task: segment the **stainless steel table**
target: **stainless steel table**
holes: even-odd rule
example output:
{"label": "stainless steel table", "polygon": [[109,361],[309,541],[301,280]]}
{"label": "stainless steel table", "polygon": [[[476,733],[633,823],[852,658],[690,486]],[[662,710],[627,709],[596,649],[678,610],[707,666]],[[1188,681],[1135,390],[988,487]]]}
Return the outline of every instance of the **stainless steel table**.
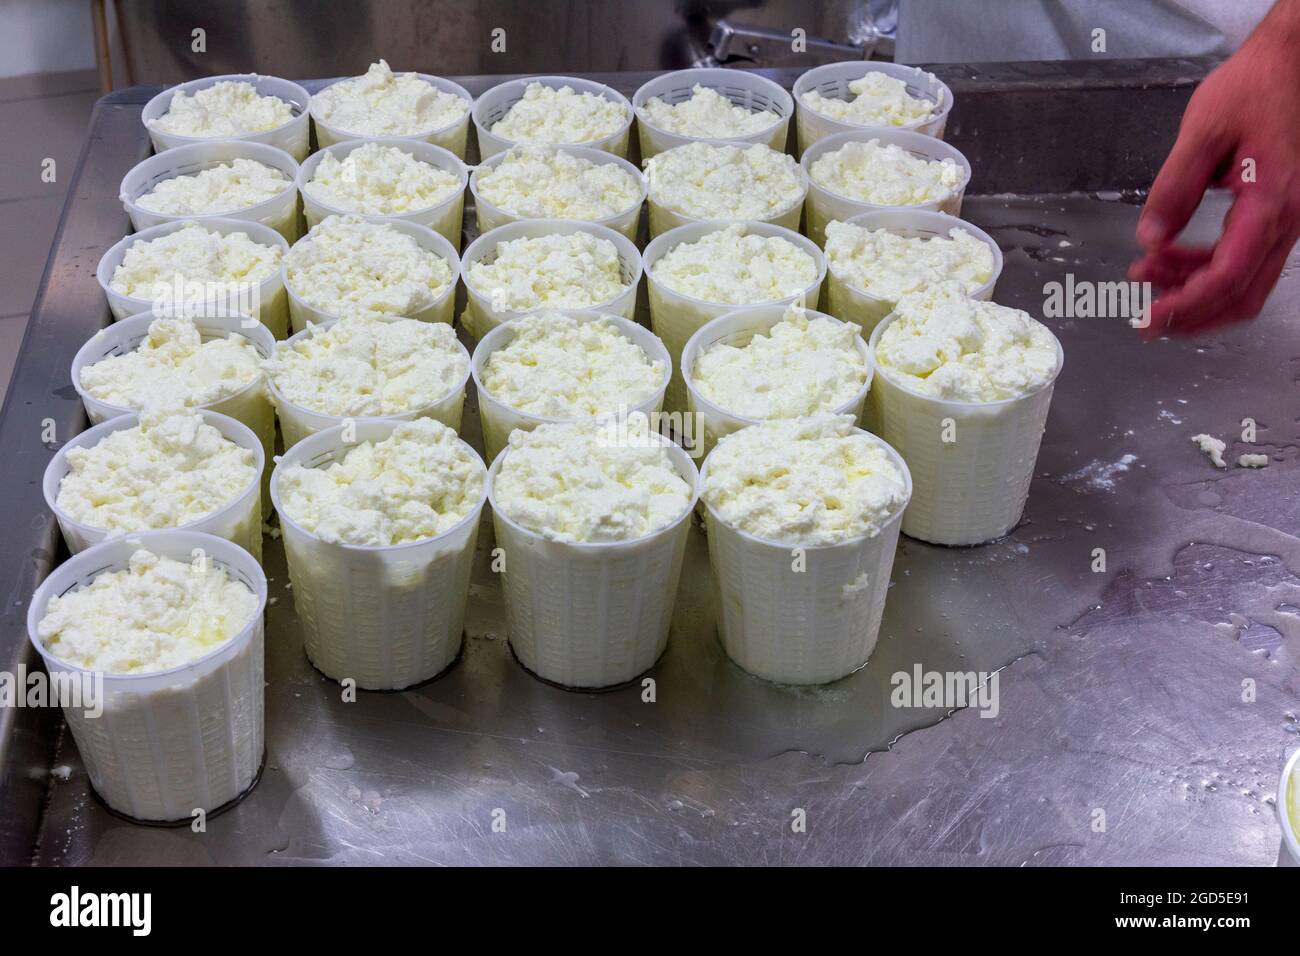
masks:
{"label": "stainless steel table", "polygon": [[[602,694],[573,694],[535,681],[513,660],[503,631],[500,594],[489,569],[490,523],[481,532],[462,660],[445,677],[410,693],[364,694],[353,704],[305,661],[279,543],[268,538],[268,762],[259,787],[202,833],[127,825],[98,806],[56,711],[0,710],[0,861],[48,864],[219,863],[610,863],[1271,864],[1280,838],[1270,801],[1286,752],[1299,746],[1300,564],[1296,383],[1300,378],[1300,279],[1288,273],[1258,320],[1205,340],[1141,343],[1121,319],[1051,319],[1066,354],[1024,522],[1006,540],[976,549],[941,549],[902,539],[878,649],[866,669],[821,690],[782,689],[748,677],[728,662],[715,637],[705,541],[693,530],[669,648],[654,670],[655,701],[635,687]],[[976,172],[964,215],[996,236],[1008,258],[996,299],[1041,314],[1048,280],[1118,281],[1134,251],[1135,189],[1150,180],[1204,62],[1109,63],[958,67],[943,71],[958,95],[948,138],[971,156]],[[57,532],[39,497],[39,477],[55,446],[42,444],[42,421],[53,421],[62,441],[85,424],[67,372],[74,349],[109,317],[92,274],[99,255],[128,229],[116,192],[121,175],[149,150],[137,113],[153,90],[135,87],[100,102],[0,423],[6,517],[0,655],[10,670],[32,658],[22,627],[30,590],[57,557]],[[926,670],[998,671],[999,711],[892,708],[890,676],[919,664]],[[1188,439],[1201,430],[1233,440],[1244,417],[1256,419],[1268,468],[1214,470]],[[1210,199],[1193,228],[1210,237],[1224,203]],[[630,93],[646,75],[601,77]],[[476,94],[495,81],[477,76],[463,81]],[[1094,548],[1105,549],[1106,571],[1092,572]],[[471,404],[466,437],[480,442]],[[806,832],[791,827],[797,810],[806,812]]]}

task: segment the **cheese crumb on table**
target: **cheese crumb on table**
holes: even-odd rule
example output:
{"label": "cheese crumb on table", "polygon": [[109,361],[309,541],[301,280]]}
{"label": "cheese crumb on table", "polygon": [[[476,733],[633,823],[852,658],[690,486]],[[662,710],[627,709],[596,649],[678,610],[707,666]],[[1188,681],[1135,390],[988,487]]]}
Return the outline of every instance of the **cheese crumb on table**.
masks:
{"label": "cheese crumb on table", "polygon": [[253,84],[243,81],[221,81],[190,94],[179,90],[173,95],[167,113],[146,122],[149,129],[175,135],[198,138],[219,138],[244,136],[274,130],[295,118],[292,105],[275,96],[259,94]]}
{"label": "cheese crumb on table", "polygon": [[917,124],[931,116],[935,108],[929,100],[912,96],[907,90],[906,82],[878,71],[872,71],[849,83],[850,100],[824,96],[819,90],[810,90],[801,96],[801,103],[808,108],[829,118],[849,124],[868,126],[908,126]]}
{"label": "cheese crumb on table", "polygon": [[755,419],[793,418],[831,411],[853,400],[867,380],[868,368],[856,326],[819,315],[810,319],[804,309],[791,305],[780,320],[765,333],[757,333],[742,346],[718,341],[698,353],[692,373],[694,389],[711,403],[734,415]]}
{"label": "cheese crumb on table", "polygon": [[475,190],[480,199],[518,218],[550,218],[598,221],[624,213],[641,200],[641,184],[628,170],[615,163],[598,163],[550,146],[514,146],[492,165],[482,167],[475,182]]}
{"label": "cheese crumb on table", "polygon": [[809,166],[809,175],[813,182],[833,193],[852,200],[886,206],[912,206],[945,198],[961,185],[966,171],[951,159],[931,160],[915,156],[895,144],[883,144],[876,138],[864,142],[852,141],[819,156]]}
{"label": "cheese crumb on table", "polygon": [[937,398],[965,402],[990,402],[1023,396],[1053,381],[1059,367],[1055,341],[1049,329],[1024,311],[970,298],[957,281],[947,281],[901,297],[895,307],[895,317],[881,334],[875,348],[878,371],[906,389]]}
{"label": "cheese crumb on table", "polygon": [[484,387],[497,400],[518,411],[545,418],[583,418],[634,406],[652,397],[666,378],[662,361],[652,361],[638,344],[623,334],[616,324],[605,319],[583,321],[554,311],[528,315],[515,321],[513,338],[508,345],[491,353],[484,366],[482,380]]}
{"label": "cheese crumb on table", "polygon": [[450,325],[403,318],[386,318],[368,314],[345,318],[324,329],[317,327],[293,342],[282,344],[265,366],[272,383],[286,401],[324,415],[374,417],[404,413],[433,405],[464,380],[468,362]]}
{"label": "cheese crumb on table", "polygon": [[523,94],[489,130],[493,135],[517,143],[560,144],[579,144],[597,141],[617,133],[627,124],[628,114],[624,104],[590,92],[576,92],[571,86],[551,87],[538,82],[529,82]]}
{"label": "cheese crumb on table", "polygon": [[508,240],[498,243],[492,260],[471,262],[466,269],[466,282],[488,300],[494,311],[525,311],[540,308],[582,308],[603,304],[622,294],[626,290],[618,250],[613,242],[587,232],[578,231],[567,235],[557,234]]}
{"label": "cheese crumb on table", "polygon": [[691,142],[660,153],[645,162],[650,200],[659,206],[687,217],[703,220],[730,219],[766,220],[777,216],[801,201],[806,191],[794,158],[762,144],[740,145]]}
{"label": "cheese crumb on table", "polygon": [[765,236],[749,233],[744,224],[734,224],[710,233],[695,242],[679,243],[654,262],[649,271],[656,281],[674,292],[712,303],[744,305],[774,301],[796,295],[806,290],[818,279],[818,265],[812,255],[789,240],[779,236]]}
{"label": "cheese crumb on table", "polygon": [[905,504],[904,476],[875,438],[855,429],[852,415],[822,415],[812,417],[761,422],[723,437],[707,459],[703,498],[725,524],[760,538],[794,546],[820,546],[878,534],[885,522]]}
{"label": "cheese crumb on table", "polygon": [[241,157],[190,174],[180,175],[159,182],[149,191],[134,201],[140,208],[164,216],[203,215],[242,210],[276,198],[294,184],[281,170],[257,161]]}
{"label": "cheese crumb on table", "polygon": [[465,117],[471,107],[462,97],[435,87],[414,73],[394,73],[385,60],[381,59],[369,67],[365,74],[334,83],[314,95],[312,99],[313,112],[319,121],[339,131],[364,136],[410,136],[440,130]]}
{"label": "cheese crumb on table", "polygon": [[366,143],[339,159],[334,152],[325,152],[310,181],[304,184],[303,191],[314,200],[348,212],[372,215],[395,215],[428,208],[453,197],[461,187],[460,178],[448,171],[418,159],[403,149],[378,143]]}
{"label": "cheese crumb on table", "polygon": [[145,412],[136,426],[111,432],[93,446],[75,446],[66,454],[69,470],[60,483],[55,504],[76,522],[113,533],[180,527],[219,510],[248,489],[258,478],[254,452],[225,437],[198,414],[178,411]]}
{"label": "cheese crumb on table", "polygon": [[826,227],[825,251],[829,268],[835,277],[855,288],[881,299],[896,300],[903,295],[948,280],[957,280],[967,292],[973,292],[992,278],[994,259],[992,251],[986,243],[961,228],[952,228],[947,236],[903,237],[883,228],[873,230],[851,223],[832,221]]}
{"label": "cheese crumb on table", "polygon": [[234,232],[224,235],[204,228],[196,223],[187,223],[181,228],[157,238],[134,242],[127,248],[122,261],[115,269],[108,286],[116,293],[136,298],[152,299],[169,291],[178,275],[183,283],[244,283],[257,286],[278,273],[282,257],[281,248],[259,244],[244,232]]}
{"label": "cheese crumb on table", "polygon": [[662,130],[679,135],[706,138],[728,138],[756,133],[769,128],[782,119],[776,112],[765,110],[752,111],[735,103],[714,89],[695,84],[690,98],[672,105],[659,97],[651,97],[638,109],[638,117],[643,121]]}
{"label": "cheese crumb on table", "polygon": [[1191,441],[1197,445],[1200,451],[1208,457],[1215,467],[1223,469],[1227,467],[1223,454],[1226,449],[1226,442],[1204,433],[1191,436]]}
{"label": "cheese crumb on table", "polygon": [[216,562],[187,563],[139,549],[132,554],[126,569],[98,574],[87,586],[50,599],[37,632],[47,651],[60,660],[84,669],[112,674],[141,674],[166,670],[198,660],[234,638],[250,624],[258,608],[257,596]]}
{"label": "cheese crumb on table", "polygon": [[446,259],[420,246],[416,239],[384,222],[375,223],[348,215],[326,217],[292,247],[285,261],[286,276],[292,291],[311,307],[333,315],[358,312],[410,315],[431,306],[455,279]]}
{"label": "cheese crumb on table", "polygon": [[562,542],[608,542],[633,540],[658,531],[681,518],[690,505],[694,490],[678,473],[664,446],[648,441],[609,443],[605,429],[594,423],[543,424],[530,432],[514,431],[493,486],[494,505],[510,520],[545,537]]}
{"label": "cheese crumb on table", "polygon": [[434,537],[456,526],[478,506],[486,476],[482,462],[460,441],[453,430],[432,419],[420,419],[398,425],[387,439],[356,444],[341,459],[323,467],[308,468],[297,462],[279,472],[278,487],[281,513],[313,535],[328,543],[367,546],[392,546]]}
{"label": "cheese crumb on table", "polygon": [[1264,454],[1255,454],[1247,453],[1239,456],[1237,460],[1238,467],[1253,468],[1261,468],[1267,466],[1269,462],[1268,456]]}
{"label": "cheese crumb on table", "polygon": [[162,317],[151,322],[145,337],[133,351],[106,357],[81,369],[80,385],[93,399],[122,408],[140,409],[151,405],[177,407],[207,405],[232,395],[261,378],[261,356],[255,346],[244,336],[236,334],[204,341],[193,319]]}

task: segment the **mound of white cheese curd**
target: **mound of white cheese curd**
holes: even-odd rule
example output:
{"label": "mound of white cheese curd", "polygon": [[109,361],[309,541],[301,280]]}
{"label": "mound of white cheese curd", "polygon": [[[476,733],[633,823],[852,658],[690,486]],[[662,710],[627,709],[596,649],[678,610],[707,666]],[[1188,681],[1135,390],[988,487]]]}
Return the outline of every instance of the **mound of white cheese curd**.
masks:
{"label": "mound of white cheese curd", "polygon": [[462,97],[437,88],[414,73],[394,73],[384,59],[370,65],[365,74],[333,83],[312,97],[312,109],[320,121],[337,130],[359,136],[410,136],[442,129],[467,115],[470,106]]}
{"label": "mound of white cheese curd", "polygon": [[222,566],[212,561],[183,562],[142,549],[133,552],[126,569],[98,574],[88,585],[50,599],[37,632],[46,649],[55,657],[74,666],[115,675],[142,674],[179,667],[207,655],[239,634],[251,621],[258,608],[257,596],[244,584],[230,576]]}
{"label": "mound of white cheese curd", "polygon": [[449,427],[431,419],[419,419],[398,425],[386,439],[357,443],[334,463],[312,469],[296,462],[279,472],[278,485],[281,514],[312,535],[328,543],[377,547],[398,545],[437,536],[456,526],[479,505],[486,473],[481,462]]}
{"label": "mound of white cheese curd", "polygon": [[516,431],[511,434],[509,448],[494,480],[493,496],[496,507],[513,522],[540,535],[561,542],[626,541],[646,536],[680,519],[689,506],[693,491],[674,466],[664,446],[652,441],[609,442],[609,431],[595,422],[542,424],[530,432]]}
{"label": "mound of white cheese curd", "polygon": [[970,298],[958,281],[947,281],[904,296],[895,305],[894,316],[877,341],[875,357],[879,373],[905,388],[931,397],[962,402],[989,402],[1019,397],[1051,383],[1059,367],[1054,335],[1045,326],[1021,310]]}
{"label": "mound of white cheese curd", "polygon": [[665,380],[664,362],[650,359],[642,348],[607,319],[582,320],[556,312],[539,312],[515,320],[513,337],[507,345],[491,353],[484,366],[482,384],[495,399],[518,411],[545,418],[582,418],[634,406],[652,396]]}
{"label": "mound of white cheese curd", "polygon": [[707,459],[703,498],[726,525],[765,540],[800,546],[829,545],[864,536],[874,536],[907,499],[903,475],[877,441],[855,427],[852,415],[822,415],[811,417],[768,421],[749,426],[722,438]]}

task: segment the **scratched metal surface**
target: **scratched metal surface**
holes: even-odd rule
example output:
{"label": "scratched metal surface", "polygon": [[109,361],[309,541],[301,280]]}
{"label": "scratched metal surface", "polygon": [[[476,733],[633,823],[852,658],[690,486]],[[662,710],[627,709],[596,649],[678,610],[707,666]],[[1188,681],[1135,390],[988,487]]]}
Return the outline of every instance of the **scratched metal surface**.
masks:
{"label": "scratched metal surface", "polygon": [[[32,860],[44,864],[626,863],[1043,864],[1268,864],[1280,838],[1270,802],[1286,752],[1300,744],[1294,715],[1300,707],[1300,516],[1297,481],[1300,280],[1288,274],[1259,320],[1209,340],[1140,343],[1120,319],[1051,320],[1066,353],[1024,522],[1008,539],[979,549],[938,549],[902,538],[878,649],[866,669],[822,690],[793,690],[752,680],[728,662],[715,637],[705,541],[693,529],[668,651],[653,671],[657,699],[645,703],[638,687],[598,695],[568,693],[533,680],[513,660],[503,633],[499,591],[487,564],[491,522],[481,530],[462,659],[445,677],[418,690],[349,702],[304,660],[279,542],[267,539],[267,573],[272,577],[267,650],[267,767],[258,788],[201,834],[126,825],[95,804],[71,740],[49,727],[50,763],[29,768],[45,791]],[[964,214],[993,234],[1008,254],[997,300],[1041,312],[1043,283],[1072,271],[1077,279],[1115,280],[1132,254],[1133,204],[1088,195],[971,197]],[[926,670],[999,670],[999,713],[892,708],[888,701],[890,674],[919,664]],[[1246,415],[1255,418],[1272,461],[1263,471],[1215,471],[1187,440],[1197,430],[1230,438]],[[96,225],[106,216],[100,185],[88,180],[69,209],[71,223],[97,202]],[[1197,230],[1211,236],[1223,203],[1214,199],[1198,219]],[[126,137],[131,114],[122,110],[100,134]],[[66,308],[85,287],[56,272]],[[1097,546],[1108,553],[1105,574],[1089,570]],[[806,833],[791,832],[795,809],[807,811]],[[97,236],[78,248],[93,269]],[[472,403],[465,437],[480,443]],[[1241,700],[1247,678],[1258,688],[1254,703]]]}

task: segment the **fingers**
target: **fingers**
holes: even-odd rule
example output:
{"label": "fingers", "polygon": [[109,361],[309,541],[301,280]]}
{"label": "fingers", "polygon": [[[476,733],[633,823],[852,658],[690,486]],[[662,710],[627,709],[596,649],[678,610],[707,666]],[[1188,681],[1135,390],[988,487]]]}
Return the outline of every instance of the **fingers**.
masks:
{"label": "fingers", "polygon": [[1242,321],[1252,318],[1260,312],[1284,267],[1293,245],[1293,237],[1287,235],[1277,243],[1267,255],[1252,279],[1250,285],[1237,302],[1217,314],[1211,316],[1196,326],[1184,329],[1181,325],[1176,328],[1178,333],[1198,334],[1226,324]]}
{"label": "fingers", "polygon": [[1212,259],[1213,247],[1193,247],[1166,245],[1153,251],[1131,264],[1128,271],[1128,278],[1135,281],[1151,283],[1161,289],[1169,289],[1182,285],[1192,273],[1206,265]]}
{"label": "fingers", "polygon": [[[1248,317],[1258,311],[1282,268],[1292,235],[1291,229],[1280,224],[1276,207],[1258,190],[1241,193],[1225,219],[1225,228],[1208,261],[1201,267],[1190,272],[1183,281],[1153,304],[1148,335],[1158,335],[1165,331],[1195,331],[1218,319],[1225,321]],[[1188,257],[1178,260],[1185,264],[1193,259]]]}
{"label": "fingers", "polygon": [[1154,248],[1173,238],[1185,227],[1226,157],[1231,155],[1234,144],[1208,122],[1201,119],[1195,101],[1189,107],[1175,144],[1153,183],[1137,226],[1137,239],[1146,249]]}

